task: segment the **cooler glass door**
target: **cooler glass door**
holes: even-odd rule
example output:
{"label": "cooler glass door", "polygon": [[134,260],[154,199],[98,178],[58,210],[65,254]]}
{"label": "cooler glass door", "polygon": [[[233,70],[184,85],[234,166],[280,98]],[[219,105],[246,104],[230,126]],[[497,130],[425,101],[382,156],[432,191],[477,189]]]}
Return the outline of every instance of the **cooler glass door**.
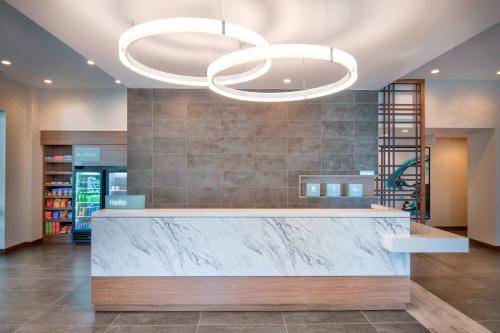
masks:
{"label": "cooler glass door", "polygon": [[74,185],[75,195],[75,205],[74,209],[75,219],[75,225],[74,227],[75,231],[91,231],[91,216],[93,212],[101,209],[102,181],[102,177],[101,172],[81,171],[76,171],[76,181]]}
{"label": "cooler glass door", "polygon": [[107,193],[110,195],[123,195],[127,194],[127,173],[125,172],[110,171],[108,174],[108,189]]}

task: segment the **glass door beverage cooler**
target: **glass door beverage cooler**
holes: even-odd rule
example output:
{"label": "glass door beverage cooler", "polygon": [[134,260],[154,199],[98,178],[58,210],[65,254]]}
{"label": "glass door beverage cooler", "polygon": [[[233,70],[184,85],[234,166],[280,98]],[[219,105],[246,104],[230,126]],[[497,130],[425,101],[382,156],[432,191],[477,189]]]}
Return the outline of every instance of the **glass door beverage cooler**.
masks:
{"label": "glass door beverage cooler", "polygon": [[105,196],[108,195],[127,194],[127,173],[124,169],[119,170],[111,168],[99,167],[81,167],[75,168],[73,185],[74,184],[73,198],[74,206],[72,237],[73,244],[90,244],[91,240],[91,219],[92,213],[104,208]]}

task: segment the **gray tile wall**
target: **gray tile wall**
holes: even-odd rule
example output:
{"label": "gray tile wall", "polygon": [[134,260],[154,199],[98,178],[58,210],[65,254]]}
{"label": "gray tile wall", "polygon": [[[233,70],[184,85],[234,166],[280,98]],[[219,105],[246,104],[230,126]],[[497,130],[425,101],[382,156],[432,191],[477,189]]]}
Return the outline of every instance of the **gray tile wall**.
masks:
{"label": "gray tile wall", "polygon": [[244,103],[218,96],[206,90],[152,89],[128,89],[128,150],[129,194],[146,194],[148,207],[194,207],[198,208],[217,207],[256,207],[260,208],[283,207],[367,207],[374,199],[299,199],[298,175],[303,174],[358,174],[359,170],[376,169],[377,159],[377,91],[346,91],[324,98],[305,103]]}

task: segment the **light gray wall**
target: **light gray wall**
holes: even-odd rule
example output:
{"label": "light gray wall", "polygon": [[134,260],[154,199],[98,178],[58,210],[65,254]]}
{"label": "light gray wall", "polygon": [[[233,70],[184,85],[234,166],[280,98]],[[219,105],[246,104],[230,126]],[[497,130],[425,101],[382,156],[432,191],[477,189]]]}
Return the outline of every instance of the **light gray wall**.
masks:
{"label": "light gray wall", "polygon": [[6,191],[5,206],[5,248],[24,242],[31,241],[41,237],[41,149],[39,141],[37,99],[37,90],[0,76],[0,108],[6,112],[6,175],[5,187]]}
{"label": "light gray wall", "polygon": [[377,91],[345,91],[325,98],[304,103],[245,103],[217,96],[207,90],[176,90],[128,89],[128,146],[129,194],[146,194],[148,207],[325,207],[367,207],[374,199],[299,199],[298,178],[299,174],[359,174],[359,170],[375,170],[377,163]]}
{"label": "light gray wall", "polygon": [[40,90],[39,106],[40,110],[40,130],[62,130],[85,131],[127,131],[127,105],[126,88],[122,89],[98,89],[100,90],[83,89],[78,90],[72,89],[54,89]]}

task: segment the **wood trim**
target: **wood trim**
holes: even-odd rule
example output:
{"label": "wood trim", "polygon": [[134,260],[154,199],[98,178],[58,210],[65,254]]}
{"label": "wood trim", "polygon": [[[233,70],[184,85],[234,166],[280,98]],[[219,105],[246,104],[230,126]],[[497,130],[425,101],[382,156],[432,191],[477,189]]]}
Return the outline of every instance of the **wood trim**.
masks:
{"label": "wood trim", "polygon": [[23,242],[16,245],[11,246],[4,249],[0,249],[0,254],[7,254],[16,250],[18,250],[25,247],[29,247],[44,243],[43,242],[43,238],[40,238],[33,241],[27,242]]}
{"label": "wood trim", "polygon": [[493,250],[498,251],[500,251],[500,246],[498,246],[490,244],[477,240],[470,238],[469,237],[470,242],[477,245]]}
{"label": "wood trim", "polygon": [[403,309],[410,301],[409,276],[375,276],[373,277],[92,277],[92,302],[99,311],[208,311],[225,311],[229,310],[248,311],[275,311],[377,309]]}
{"label": "wood trim", "polygon": [[451,230],[466,230],[469,228],[466,226],[432,226],[432,227],[446,231]]}
{"label": "wood trim", "polygon": [[40,141],[42,145],[127,145],[127,131],[41,131]]}

